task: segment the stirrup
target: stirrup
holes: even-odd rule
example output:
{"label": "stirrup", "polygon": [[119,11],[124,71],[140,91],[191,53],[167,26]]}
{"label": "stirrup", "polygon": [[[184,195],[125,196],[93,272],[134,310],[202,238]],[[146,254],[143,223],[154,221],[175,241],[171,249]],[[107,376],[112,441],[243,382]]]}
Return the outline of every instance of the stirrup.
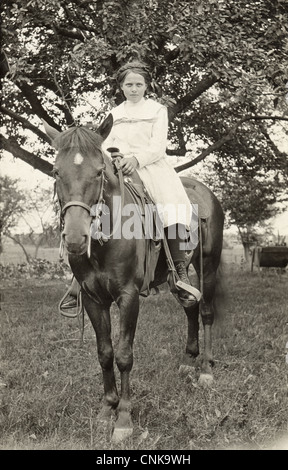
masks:
{"label": "stirrup", "polygon": [[58,305],[58,310],[60,314],[66,317],[71,318],[76,318],[82,310],[82,298],[81,291],[78,296],[77,294],[76,301],[76,307],[73,308],[73,312],[69,312],[69,309],[65,309],[62,305],[66,302],[65,301],[70,294],[69,291],[64,294]]}
{"label": "stirrup", "polygon": [[176,285],[179,289],[184,290],[189,293],[193,295],[198,303],[200,302],[202,296],[200,291],[196,288],[180,280],[178,280],[177,282],[176,280]]}
{"label": "stirrup", "polygon": [[[177,301],[182,307],[187,308],[194,306],[200,302],[202,295],[200,291],[194,287],[189,284],[185,283],[179,279],[177,280],[178,276],[175,269],[170,272],[168,276],[168,283],[170,286],[170,290],[173,295]],[[184,290],[189,293],[195,297],[192,299],[184,299],[179,295],[181,290]]]}

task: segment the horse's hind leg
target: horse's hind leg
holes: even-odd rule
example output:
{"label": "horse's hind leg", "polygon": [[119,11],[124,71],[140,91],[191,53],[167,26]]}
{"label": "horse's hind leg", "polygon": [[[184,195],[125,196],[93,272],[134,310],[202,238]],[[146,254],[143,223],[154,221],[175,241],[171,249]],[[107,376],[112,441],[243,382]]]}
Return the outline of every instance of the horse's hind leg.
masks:
{"label": "horse's hind leg", "polygon": [[213,269],[209,270],[207,264],[204,270],[203,289],[203,297],[201,301],[200,308],[201,315],[204,331],[204,349],[200,375],[199,382],[205,385],[210,385],[213,380],[212,368],[213,364],[212,339],[212,327],[214,320],[214,312],[213,299],[215,294],[216,278],[216,273]]}
{"label": "horse's hind leg", "polygon": [[186,314],[187,320],[187,340],[184,360],[179,369],[180,374],[184,376],[189,376],[191,372],[195,366],[195,359],[199,354],[199,304],[184,309]]}
{"label": "horse's hind leg", "polygon": [[188,329],[187,330],[187,335],[186,354],[190,357],[194,358],[198,356],[199,352],[199,304],[190,307],[185,309],[187,320]]}

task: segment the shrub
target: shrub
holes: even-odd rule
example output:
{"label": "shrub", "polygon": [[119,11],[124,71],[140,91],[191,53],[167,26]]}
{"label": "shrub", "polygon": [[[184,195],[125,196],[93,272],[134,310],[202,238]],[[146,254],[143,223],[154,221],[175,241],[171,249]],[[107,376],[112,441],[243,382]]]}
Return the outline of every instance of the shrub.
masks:
{"label": "shrub", "polygon": [[30,263],[0,265],[0,279],[15,278],[26,278],[24,279],[33,278],[56,279],[66,278],[72,275],[69,267],[66,263],[58,261],[59,262],[51,262],[45,259],[34,258],[36,259],[32,259]]}

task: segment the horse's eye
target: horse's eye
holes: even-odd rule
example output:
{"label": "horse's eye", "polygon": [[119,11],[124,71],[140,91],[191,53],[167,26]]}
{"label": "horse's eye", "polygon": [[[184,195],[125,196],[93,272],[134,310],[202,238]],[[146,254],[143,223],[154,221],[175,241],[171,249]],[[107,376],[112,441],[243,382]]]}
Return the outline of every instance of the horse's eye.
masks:
{"label": "horse's eye", "polygon": [[55,178],[59,176],[59,170],[57,168],[53,168],[52,173]]}
{"label": "horse's eye", "polygon": [[102,176],[104,169],[105,168],[101,168],[98,172],[97,170],[96,176],[97,178]]}

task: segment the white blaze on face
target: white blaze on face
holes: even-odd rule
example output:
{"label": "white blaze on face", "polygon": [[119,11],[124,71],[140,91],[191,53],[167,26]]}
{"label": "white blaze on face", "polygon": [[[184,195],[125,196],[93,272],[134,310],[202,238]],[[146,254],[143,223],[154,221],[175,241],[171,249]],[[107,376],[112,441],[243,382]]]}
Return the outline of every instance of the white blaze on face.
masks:
{"label": "white blaze on face", "polygon": [[74,157],[74,164],[77,165],[81,165],[83,161],[83,157],[80,153],[76,153]]}

